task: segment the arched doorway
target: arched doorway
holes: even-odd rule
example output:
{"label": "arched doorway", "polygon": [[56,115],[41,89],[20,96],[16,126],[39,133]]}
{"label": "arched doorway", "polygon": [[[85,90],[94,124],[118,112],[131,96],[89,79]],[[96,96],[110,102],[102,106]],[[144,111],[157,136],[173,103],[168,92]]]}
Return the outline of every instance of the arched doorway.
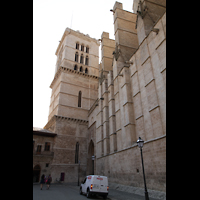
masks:
{"label": "arched doorway", "polygon": [[89,175],[93,175],[94,173],[94,159],[93,161],[92,156],[94,156],[94,144],[92,140],[91,140],[89,144],[88,153],[88,173]]}
{"label": "arched doorway", "polygon": [[39,182],[40,178],[40,173],[41,169],[39,165],[36,165],[33,169],[33,182]]}

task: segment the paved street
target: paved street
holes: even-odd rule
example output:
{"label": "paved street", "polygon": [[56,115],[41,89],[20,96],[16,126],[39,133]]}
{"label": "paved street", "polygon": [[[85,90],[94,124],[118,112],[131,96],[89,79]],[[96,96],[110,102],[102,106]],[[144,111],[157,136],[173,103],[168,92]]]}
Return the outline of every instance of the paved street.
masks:
{"label": "paved street", "polygon": [[[47,199],[50,200],[85,200],[88,198],[84,195],[80,195],[79,192],[79,187],[77,186],[62,185],[58,184],[53,184],[51,185],[49,190],[46,189],[46,185],[43,185],[43,190],[40,190],[40,186],[38,183],[37,185],[33,185],[33,200],[43,200]],[[112,189],[110,189],[109,192],[107,199],[108,200],[144,200],[145,198],[146,197],[130,193],[120,191]],[[103,199],[102,197],[98,196],[94,197],[89,198],[92,200]],[[158,199],[150,198],[148,199],[152,200],[156,200]]]}

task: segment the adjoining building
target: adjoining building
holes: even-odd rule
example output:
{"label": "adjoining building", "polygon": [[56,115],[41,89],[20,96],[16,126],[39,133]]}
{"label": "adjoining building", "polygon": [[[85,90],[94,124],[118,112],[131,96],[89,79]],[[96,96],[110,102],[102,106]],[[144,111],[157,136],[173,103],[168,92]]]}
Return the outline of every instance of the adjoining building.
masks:
{"label": "adjoining building", "polygon": [[33,167],[34,165],[33,172],[33,182],[39,182],[42,174],[49,174],[51,173],[50,168],[50,164],[52,161],[54,155],[53,148],[54,143],[54,139],[57,134],[54,133],[45,129],[44,129],[33,127]]}

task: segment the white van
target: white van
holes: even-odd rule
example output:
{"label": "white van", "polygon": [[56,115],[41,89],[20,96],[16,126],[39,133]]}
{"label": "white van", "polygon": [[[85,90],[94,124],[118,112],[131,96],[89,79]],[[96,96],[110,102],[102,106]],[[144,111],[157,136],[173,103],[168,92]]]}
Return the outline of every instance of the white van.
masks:
{"label": "white van", "polygon": [[105,199],[107,198],[109,188],[108,183],[108,178],[106,176],[94,175],[90,175],[86,176],[80,187],[80,194],[85,193],[88,199],[91,195],[96,194],[97,194],[101,196]]}

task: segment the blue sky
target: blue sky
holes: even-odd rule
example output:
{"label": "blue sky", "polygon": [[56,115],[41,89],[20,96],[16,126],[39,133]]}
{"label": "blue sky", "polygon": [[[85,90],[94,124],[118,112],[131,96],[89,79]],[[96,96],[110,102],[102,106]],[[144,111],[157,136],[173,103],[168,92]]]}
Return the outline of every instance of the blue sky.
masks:
{"label": "blue sky", "polygon": [[[66,0],[33,0],[33,126],[43,128],[48,121],[49,107],[51,94],[51,90],[49,87],[54,77],[56,58],[55,53],[60,40],[64,32],[67,27],[77,30],[85,34],[89,34],[93,38],[100,39],[103,31],[109,32],[110,38],[114,40],[114,36],[113,13],[109,11],[111,10],[115,4],[115,0]],[[133,0],[122,0],[120,1],[123,5],[123,9],[132,12]]]}

